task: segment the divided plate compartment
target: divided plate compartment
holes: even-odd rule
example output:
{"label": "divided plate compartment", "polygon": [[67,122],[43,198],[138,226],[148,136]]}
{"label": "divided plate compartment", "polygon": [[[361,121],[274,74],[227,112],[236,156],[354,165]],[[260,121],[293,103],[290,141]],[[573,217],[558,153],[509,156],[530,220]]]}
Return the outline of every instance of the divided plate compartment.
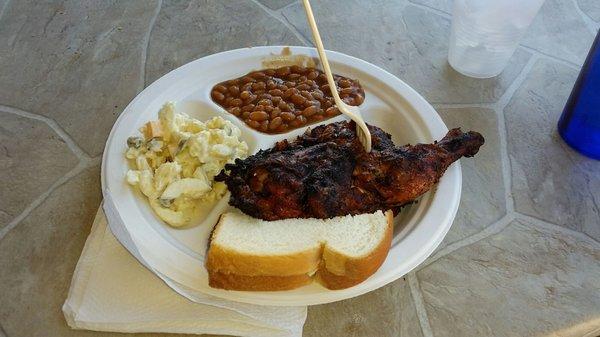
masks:
{"label": "divided plate compartment", "polygon": [[[108,220],[113,232],[119,240],[136,258],[178,292],[192,300],[194,291],[231,300],[266,305],[304,305],[330,302],[356,296],[384,285],[402,276],[419,264],[437,247],[450,227],[458,206],[461,180],[460,166],[457,162],[451,166],[435,189],[420,197],[418,203],[405,207],[395,219],[394,237],[388,258],[378,272],[361,284],[345,290],[331,291],[315,283],[295,290],[276,292],[250,292],[228,291],[210,288],[204,262],[209,235],[220,214],[229,210],[229,194],[206,209],[206,215],[185,228],[171,228],[155,215],[144,196],[125,182],[125,174],[129,167],[125,155],[127,137],[139,134],[138,129],[149,120],[156,120],[161,106],[168,101],[177,101],[176,112],[183,112],[202,121],[220,115],[240,128],[243,140],[247,142],[250,154],[270,147],[281,139],[294,139],[308,128],[346,119],[339,116],[281,134],[271,135],[254,130],[212,101],[210,91],[216,83],[239,77],[251,71],[263,69],[263,61],[282,53],[283,47],[252,47],[215,54],[189,63],[166,74],[143,91],[128,105],[115,124],[106,145],[102,167],[102,184],[106,202],[110,202],[118,215]],[[360,107],[367,122],[380,127],[389,133],[397,146],[409,143],[430,142],[444,136],[447,129],[433,108],[410,87],[392,75],[369,63],[340,53],[328,52],[334,73],[359,80],[365,91],[365,100]],[[289,47],[293,55],[317,56],[315,49],[303,47]]]}

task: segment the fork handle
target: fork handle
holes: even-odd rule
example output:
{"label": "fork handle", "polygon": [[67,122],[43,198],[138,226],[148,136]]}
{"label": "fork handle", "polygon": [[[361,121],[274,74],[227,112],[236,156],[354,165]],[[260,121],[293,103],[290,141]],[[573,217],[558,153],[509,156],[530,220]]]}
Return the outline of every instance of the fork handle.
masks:
{"label": "fork handle", "polygon": [[371,151],[371,135],[369,130],[360,113],[358,115],[346,108],[346,104],[340,99],[337,89],[324,48],[315,20],[309,0],[303,0],[303,3],[308,21],[313,35],[313,37],[330,89],[333,98],[340,111],[355,121],[357,129],[357,134],[367,153]]}
{"label": "fork handle", "polygon": [[312,10],[309,0],[303,0],[303,3],[305,10],[308,22],[312,32],[313,37],[323,68],[325,74],[331,91],[332,96],[338,106],[343,103],[339,96],[335,82],[329,64],[325,51]]}

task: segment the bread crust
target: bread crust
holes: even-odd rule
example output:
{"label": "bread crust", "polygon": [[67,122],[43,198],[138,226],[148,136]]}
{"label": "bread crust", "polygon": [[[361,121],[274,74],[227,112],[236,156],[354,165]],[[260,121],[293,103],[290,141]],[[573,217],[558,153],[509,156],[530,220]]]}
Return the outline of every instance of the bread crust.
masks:
{"label": "bread crust", "polygon": [[[209,273],[209,283],[210,287],[232,290],[265,291],[290,290],[310,283],[313,279],[317,279],[322,285],[329,289],[343,289],[359,284],[376,272],[383,263],[389,251],[391,245],[393,229],[393,212],[388,210],[385,214],[387,219],[387,227],[383,238],[375,249],[367,255],[360,257],[349,257],[328,247],[320,247],[306,251],[289,255],[265,256],[257,256],[240,253],[214,245],[209,248],[206,263],[206,267]],[[218,234],[220,221],[213,232],[213,236]]]}
{"label": "bread crust", "polygon": [[322,253],[322,247],[317,246],[313,249],[286,255],[252,255],[240,253],[220,246],[213,245],[209,249],[206,262],[206,267],[209,271],[213,271],[231,274],[246,275],[250,276],[263,275],[289,276],[303,274],[307,274],[313,272],[318,268]]}
{"label": "bread crust", "polygon": [[231,274],[213,271],[209,271],[209,286],[222,289],[244,291],[278,291],[294,289],[311,283],[313,279],[308,274],[285,276],[254,276]]}

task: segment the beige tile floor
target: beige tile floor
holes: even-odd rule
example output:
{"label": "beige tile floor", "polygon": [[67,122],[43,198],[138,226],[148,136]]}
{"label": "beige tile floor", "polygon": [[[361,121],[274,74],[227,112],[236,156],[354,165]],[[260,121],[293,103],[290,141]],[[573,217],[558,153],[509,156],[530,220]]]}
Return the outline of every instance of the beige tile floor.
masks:
{"label": "beige tile floor", "polygon": [[[508,66],[499,78],[476,80],[460,76],[447,65],[446,58],[452,0],[332,0],[312,2],[326,47],[376,63],[410,84],[434,105],[448,125],[480,130],[486,137],[486,145],[475,159],[462,161],[465,178],[461,208],[452,229],[439,249],[418,270],[383,288],[354,299],[310,308],[305,330],[305,336],[595,336],[600,334],[600,162],[582,157],[563,144],[555,132],[555,124],[600,22],[600,0],[547,0]],[[116,117],[136,94],[163,74],[198,57],[225,50],[252,45],[311,45],[301,6],[296,0],[214,1],[68,1],[0,0],[0,336],[109,336],[122,334],[73,331],[66,326],[60,310],[72,272],[100,201],[99,164],[104,142]]]}

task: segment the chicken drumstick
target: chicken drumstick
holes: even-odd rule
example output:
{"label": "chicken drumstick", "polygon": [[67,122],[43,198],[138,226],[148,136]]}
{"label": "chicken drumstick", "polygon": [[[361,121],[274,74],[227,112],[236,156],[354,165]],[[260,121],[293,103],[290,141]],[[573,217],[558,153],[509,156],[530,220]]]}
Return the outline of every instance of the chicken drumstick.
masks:
{"label": "chicken drumstick", "polygon": [[273,148],[261,151],[243,160],[238,159],[234,164],[228,164],[215,180],[225,182],[231,192],[230,204],[252,216],[266,220],[275,220],[289,218],[328,218],[341,215],[365,213],[391,209],[397,212],[401,206],[411,203],[437,183],[449,165],[462,157],[473,157],[485,140],[479,133],[471,131],[464,133],[459,129],[451,129],[443,139],[433,144],[420,144],[395,147],[389,134],[377,127],[369,125],[372,136],[373,150],[367,154],[357,139],[353,122],[338,122],[316,127],[291,142],[286,140],[278,142]]}

